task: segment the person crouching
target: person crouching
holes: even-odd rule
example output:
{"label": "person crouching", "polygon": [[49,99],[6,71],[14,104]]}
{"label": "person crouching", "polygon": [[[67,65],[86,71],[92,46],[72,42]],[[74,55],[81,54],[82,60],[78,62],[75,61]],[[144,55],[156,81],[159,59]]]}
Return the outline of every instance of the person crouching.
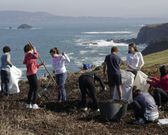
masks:
{"label": "person crouching", "polygon": [[148,122],[153,122],[157,121],[157,120],[159,117],[158,108],[153,97],[147,92],[142,92],[142,91],[138,89],[134,86],[133,91],[133,97],[134,99],[132,104],[131,104],[134,114],[136,121],[133,123],[138,124],[144,124]]}

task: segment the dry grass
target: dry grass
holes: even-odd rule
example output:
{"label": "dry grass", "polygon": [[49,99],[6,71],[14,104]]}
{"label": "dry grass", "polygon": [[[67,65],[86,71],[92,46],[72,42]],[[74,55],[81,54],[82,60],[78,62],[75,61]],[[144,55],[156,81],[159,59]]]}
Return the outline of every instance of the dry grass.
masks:
{"label": "dry grass", "polygon": [[[118,122],[110,122],[102,120],[99,114],[95,113],[91,111],[84,113],[77,109],[78,101],[80,96],[79,93],[78,82],[77,80],[80,74],[69,74],[69,79],[68,77],[67,84],[68,94],[70,98],[68,103],[64,104],[60,104],[56,102],[56,93],[55,88],[51,86],[49,89],[49,100],[44,99],[40,99],[39,105],[43,108],[39,110],[30,110],[25,108],[25,103],[27,96],[28,84],[24,82],[20,82],[21,93],[8,97],[0,96],[0,135],[71,135],[79,135],[77,134],[86,135],[111,135],[109,134],[118,135],[141,135],[160,134],[167,135],[168,133],[167,126],[159,126],[156,124],[149,124],[141,126],[137,125],[131,125],[127,123],[133,118],[131,110],[129,110],[125,118]],[[144,71],[151,74],[156,75],[158,71],[155,71],[157,64],[164,64],[168,62],[168,50],[162,52],[146,56],[145,57],[145,66]],[[163,118],[168,117],[168,109],[166,108],[165,110],[160,112],[160,117]],[[101,76],[101,68],[96,71]],[[109,93],[104,93],[105,95]]]}

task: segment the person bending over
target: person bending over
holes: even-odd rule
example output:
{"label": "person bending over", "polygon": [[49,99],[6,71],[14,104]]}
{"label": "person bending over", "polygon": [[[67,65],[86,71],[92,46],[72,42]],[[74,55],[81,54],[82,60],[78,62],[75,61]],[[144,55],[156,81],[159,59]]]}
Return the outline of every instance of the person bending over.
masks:
{"label": "person bending over", "polygon": [[93,109],[99,111],[98,106],[98,104],[96,94],[96,90],[95,81],[98,81],[100,84],[103,90],[107,89],[106,88],[102,80],[94,73],[88,73],[86,74],[82,74],[79,78],[79,86],[81,94],[81,106],[83,111],[87,111],[88,109],[86,105],[86,96],[88,93],[88,96],[92,99],[93,103]]}

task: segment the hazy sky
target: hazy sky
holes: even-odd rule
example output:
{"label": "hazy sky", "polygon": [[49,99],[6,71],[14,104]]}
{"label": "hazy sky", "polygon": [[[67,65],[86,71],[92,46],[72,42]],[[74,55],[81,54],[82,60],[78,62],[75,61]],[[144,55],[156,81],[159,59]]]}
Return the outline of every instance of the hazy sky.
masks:
{"label": "hazy sky", "polygon": [[168,16],[168,0],[0,0],[0,10],[14,10],[35,11],[43,11],[51,13],[55,15],[74,16],[97,16],[118,17],[149,17]]}

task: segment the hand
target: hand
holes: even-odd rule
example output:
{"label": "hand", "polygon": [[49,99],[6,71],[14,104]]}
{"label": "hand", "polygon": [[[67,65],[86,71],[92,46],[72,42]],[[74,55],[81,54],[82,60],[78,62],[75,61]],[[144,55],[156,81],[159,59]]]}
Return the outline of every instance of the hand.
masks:
{"label": "hand", "polygon": [[37,50],[35,46],[33,46],[33,49],[36,53],[37,51]]}
{"label": "hand", "polygon": [[44,61],[39,65],[44,65],[45,64]]}
{"label": "hand", "polygon": [[65,52],[62,52],[63,57],[65,54]]}

